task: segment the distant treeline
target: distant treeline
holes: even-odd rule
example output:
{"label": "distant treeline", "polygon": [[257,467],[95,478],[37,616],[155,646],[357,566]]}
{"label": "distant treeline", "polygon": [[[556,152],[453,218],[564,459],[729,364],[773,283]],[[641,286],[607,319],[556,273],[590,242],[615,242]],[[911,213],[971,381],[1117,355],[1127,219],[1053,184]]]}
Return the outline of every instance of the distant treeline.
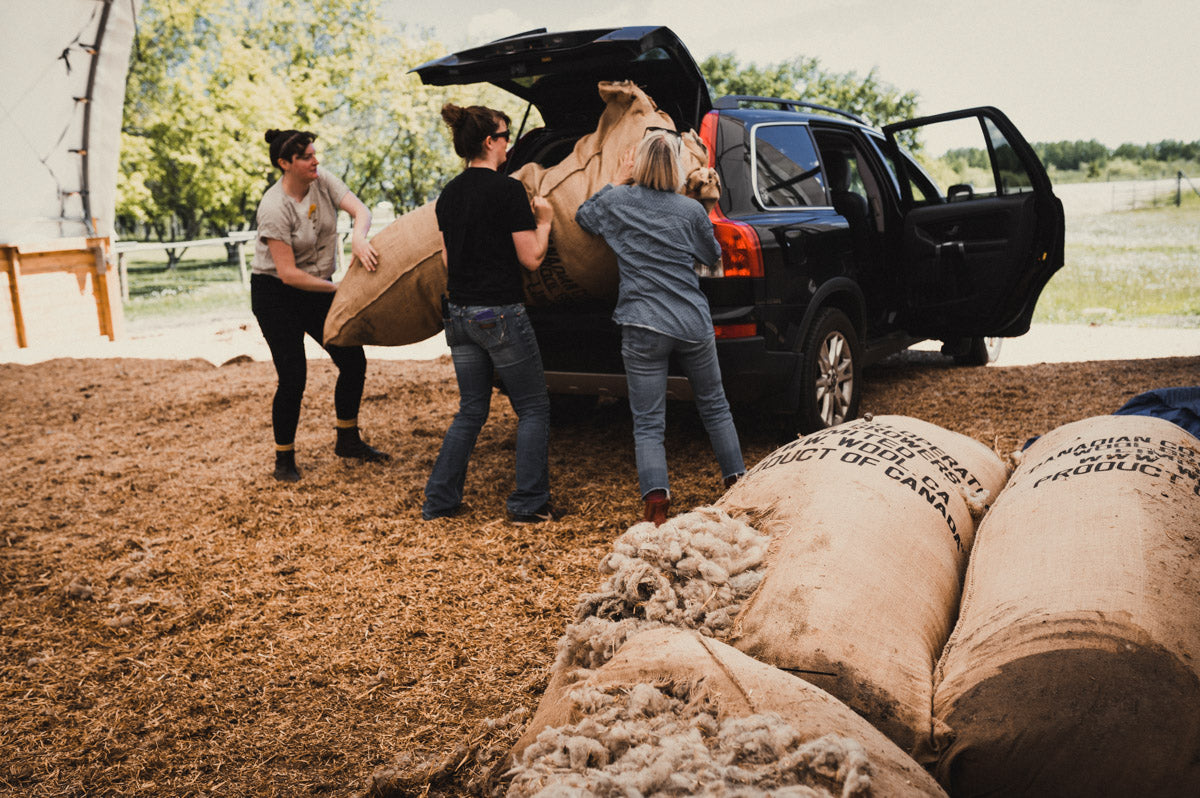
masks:
{"label": "distant treeline", "polygon": [[[1200,141],[1188,142],[1168,140],[1140,145],[1128,143],[1112,149],[1093,139],[1089,141],[1067,141],[1035,143],[1031,145],[1048,170],[1062,172],[1083,172],[1093,179],[1112,166],[1136,164],[1144,169],[1156,165],[1169,166],[1172,171],[1188,165],[1200,165]],[[988,168],[989,161],[984,151],[973,148],[949,149],[942,159],[960,172],[963,167]]]}

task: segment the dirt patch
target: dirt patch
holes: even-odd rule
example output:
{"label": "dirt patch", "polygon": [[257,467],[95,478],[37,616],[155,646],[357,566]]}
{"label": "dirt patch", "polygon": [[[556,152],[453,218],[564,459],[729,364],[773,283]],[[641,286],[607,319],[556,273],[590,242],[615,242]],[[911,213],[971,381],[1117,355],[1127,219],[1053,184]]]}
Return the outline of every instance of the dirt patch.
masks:
{"label": "dirt patch", "polygon": [[[543,527],[515,527],[503,522],[503,499],[511,489],[515,419],[503,399],[495,402],[468,475],[469,515],[426,524],[418,518],[422,487],[457,403],[450,362],[372,361],[361,419],[368,440],[396,457],[386,466],[346,464],[333,456],[332,365],[313,361],[297,447],[303,482],[288,487],[272,481],[269,402],[275,376],[270,362],[241,362],[218,368],[205,361],[55,360],[34,365],[0,364],[2,567],[0,571],[0,674],[6,718],[0,733],[0,792],[24,795],[355,795],[367,790],[372,773],[401,754],[406,762],[436,761],[413,794],[459,795],[471,747],[511,743],[521,726],[490,729],[483,722],[536,706],[560,637],[581,594],[597,589],[599,560],[639,514],[629,415],[621,403],[604,404],[588,419],[555,428],[551,441],[552,491],[568,516]],[[1133,395],[1152,388],[1195,383],[1200,357],[971,369],[901,358],[869,371],[862,412],[911,415],[978,439],[1004,456],[1030,438],[1073,420],[1113,411]],[[721,494],[719,474],[699,421],[688,406],[671,407],[667,444],[677,509],[710,503]],[[747,464],[758,461],[781,442],[774,424],[753,418],[740,423]]]}

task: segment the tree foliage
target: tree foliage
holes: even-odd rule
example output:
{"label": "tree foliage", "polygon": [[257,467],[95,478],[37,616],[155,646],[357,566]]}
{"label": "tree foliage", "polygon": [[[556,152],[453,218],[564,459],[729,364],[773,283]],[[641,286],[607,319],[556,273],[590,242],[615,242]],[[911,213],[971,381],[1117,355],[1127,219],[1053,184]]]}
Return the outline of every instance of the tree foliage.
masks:
{"label": "tree foliage", "polygon": [[[1032,147],[1046,168],[1056,180],[1135,179],[1141,177],[1154,177],[1180,169],[1189,170],[1200,168],[1200,141],[1190,143],[1168,140],[1142,145],[1126,143],[1112,150],[1097,140],[1085,140],[1031,143]],[[962,148],[948,151],[941,159],[956,173],[963,174],[968,168],[987,168],[988,156],[980,149]]]}
{"label": "tree foliage", "polygon": [[[744,67],[733,54],[714,54],[699,64],[714,97],[735,94],[801,100],[830,106],[865,117],[871,123],[880,126],[912,118],[917,115],[918,94],[914,91],[903,92],[879,78],[874,69],[862,76],[855,72],[837,73],[824,69],[817,58],[801,56],[763,67],[753,64]],[[901,142],[915,150],[920,146],[912,130],[900,133]]]}
{"label": "tree foliage", "polygon": [[448,142],[439,116],[442,103],[456,98],[456,91],[424,86],[408,69],[445,52],[437,43],[407,41],[382,23],[377,0],[145,0],[140,11],[137,40],[127,85],[122,136],[121,177],[118,188],[118,220],[126,230],[139,223],[161,239],[188,239],[250,226],[261,194],[279,173],[270,165],[263,135],[268,128],[296,128],[316,131],[322,165],[340,176],[368,205],[387,199],[400,213],[425,203],[460,165]]}

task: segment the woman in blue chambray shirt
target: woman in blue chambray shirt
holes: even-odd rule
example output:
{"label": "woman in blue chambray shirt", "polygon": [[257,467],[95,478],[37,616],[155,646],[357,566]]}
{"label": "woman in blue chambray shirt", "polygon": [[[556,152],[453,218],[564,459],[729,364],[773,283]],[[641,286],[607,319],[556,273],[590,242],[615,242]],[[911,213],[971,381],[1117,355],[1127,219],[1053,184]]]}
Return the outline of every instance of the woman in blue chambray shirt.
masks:
{"label": "woman in blue chambray shirt", "polygon": [[691,385],[696,403],[728,487],[745,471],[739,440],[722,384],[710,311],[692,264],[697,261],[712,266],[722,255],[703,205],[676,192],[683,182],[679,153],[680,139],[674,131],[651,129],[624,165],[617,180],[590,197],[576,212],[576,222],[587,232],[603,237],[617,255],[619,275],[618,301],[612,318],[622,329],[622,350],[634,427],[635,451],[641,494],[645,504],[644,520],[660,525],[668,516],[670,497],[664,440],[669,356],[675,352]]}

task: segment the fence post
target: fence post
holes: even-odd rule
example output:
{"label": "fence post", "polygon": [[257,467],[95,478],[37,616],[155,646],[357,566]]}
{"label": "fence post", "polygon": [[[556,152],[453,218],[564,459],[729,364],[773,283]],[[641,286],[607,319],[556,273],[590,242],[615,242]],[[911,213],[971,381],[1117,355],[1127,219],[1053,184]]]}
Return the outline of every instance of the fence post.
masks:
{"label": "fence post", "polygon": [[237,244],[238,259],[241,283],[244,288],[248,285],[248,279],[247,275],[245,251],[246,241],[238,241]]}
{"label": "fence post", "polygon": [[117,252],[118,275],[121,295],[123,303],[129,302],[129,281],[127,271],[126,256],[125,252]]}
{"label": "fence post", "polygon": [[1181,207],[1181,191],[1183,176],[1182,171],[1178,169],[1176,179],[1177,184],[1175,202],[1176,207]]}

